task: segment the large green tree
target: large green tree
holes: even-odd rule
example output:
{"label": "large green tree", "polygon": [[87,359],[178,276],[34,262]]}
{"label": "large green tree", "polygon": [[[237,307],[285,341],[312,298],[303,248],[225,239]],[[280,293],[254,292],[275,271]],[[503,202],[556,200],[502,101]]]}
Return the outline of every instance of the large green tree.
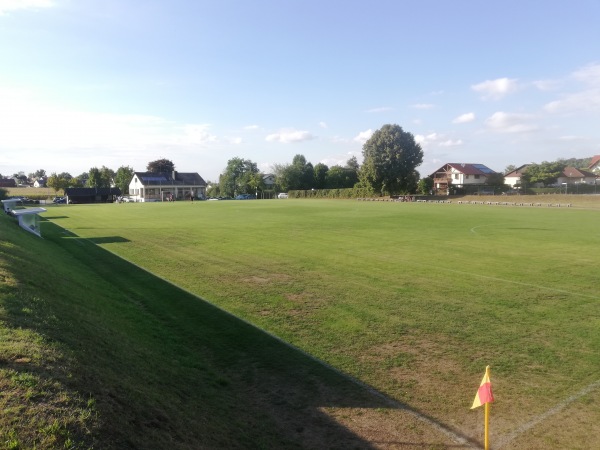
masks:
{"label": "large green tree", "polygon": [[293,189],[308,190],[314,188],[314,168],[312,163],[306,161],[304,155],[298,154],[293,157],[292,165],[298,170],[300,175],[298,182],[298,186],[291,188]]}
{"label": "large green tree", "polygon": [[132,167],[126,166],[122,166],[117,169],[114,180],[115,185],[121,190],[121,193],[125,195],[128,194],[129,184],[133,178],[134,170]]}
{"label": "large green tree", "polygon": [[53,189],[57,194],[59,190],[65,190],[69,185],[71,178],[68,173],[64,173],[58,174],[54,171],[47,180],[47,186]]}
{"label": "large green tree", "polygon": [[328,166],[322,163],[317,163],[314,167],[314,185],[315,189],[325,189],[326,185],[327,174],[329,170]]}
{"label": "large green tree", "polygon": [[276,183],[279,189],[280,190],[286,192],[290,190],[306,190],[314,188],[316,184],[315,175],[315,171],[312,163],[306,161],[304,155],[298,154],[294,156],[291,164],[281,165],[276,165],[274,169],[276,177]]}
{"label": "large green tree", "polygon": [[501,173],[495,172],[497,173],[492,173],[488,175],[486,179],[485,184],[489,186],[499,187],[503,187],[505,183],[505,178],[503,173]]}
{"label": "large green tree", "polygon": [[297,165],[290,164],[280,165],[276,164],[274,167],[274,172],[276,176],[276,184],[279,191],[286,192],[290,190],[297,190],[301,189],[302,171]]}
{"label": "large green tree", "polygon": [[420,179],[417,184],[417,191],[418,193],[426,195],[430,194],[434,185],[434,181],[433,178],[429,177],[425,177]]}
{"label": "large green tree", "polygon": [[356,184],[358,180],[356,171],[354,169],[347,167],[342,167],[337,165],[330,168],[327,174],[326,187],[330,189],[335,189],[352,188]]}
{"label": "large green tree", "polygon": [[409,193],[416,187],[415,170],[423,161],[423,152],[420,145],[416,142],[412,134],[403,130],[399,125],[386,124],[380,129],[374,132],[370,139],[363,146],[363,153],[364,161],[360,171],[360,180],[362,185],[371,187],[374,191],[383,194],[390,194]]}
{"label": "large green tree", "polygon": [[221,174],[219,182],[220,190],[223,195],[230,196],[234,196],[243,193],[255,193],[256,189],[256,181],[252,176],[259,173],[257,164],[248,159],[244,159],[239,157],[236,157],[229,160],[225,171]]}
{"label": "large green tree", "polygon": [[157,160],[149,162],[147,165],[147,171],[154,173],[170,173],[174,171],[175,167],[174,163],[170,160],[163,158]]}
{"label": "large green tree", "polygon": [[91,168],[88,173],[88,178],[86,182],[86,187],[105,188],[110,188],[112,180],[112,176],[114,176],[114,172],[106,167],[104,165],[100,170],[96,167]]}
{"label": "large green tree", "polygon": [[41,178],[45,178],[47,175],[46,176],[46,171],[43,169],[38,169],[38,170],[29,174],[29,179],[32,180],[36,180]]}
{"label": "large green tree", "polygon": [[566,166],[563,162],[560,161],[550,162],[545,161],[540,164],[530,164],[527,168],[526,172],[521,176],[521,183],[527,186],[530,186],[537,183],[541,183],[545,186],[553,184],[557,182],[558,177],[560,177],[562,172]]}

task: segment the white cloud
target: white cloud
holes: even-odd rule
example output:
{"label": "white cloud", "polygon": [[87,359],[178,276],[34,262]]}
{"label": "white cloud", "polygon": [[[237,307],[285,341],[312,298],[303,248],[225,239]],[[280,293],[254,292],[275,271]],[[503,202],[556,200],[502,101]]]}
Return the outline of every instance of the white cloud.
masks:
{"label": "white cloud", "polygon": [[370,139],[373,133],[373,129],[368,129],[368,130],[360,132],[359,133],[354,139],[354,141],[363,144]]}
{"label": "white cloud", "polygon": [[291,143],[296,143],[316,139],[311,133],[307,131],[293,130],[281,130],[280,132],[268,135],[265,139],[270,142]]}
{"label": "white cloud", "polygon": [[499,100],[508,94],[515,92],[518,88],[517,79],[501,78],[493,80],[487,80],[481,83],[470,86],[473,90],[481,94],[483,99]]}
{"label": "white cloud", "polygon": [[455,140],[454,140],[448,139],[450,140],[446,140],[439,143],[439,146],[444,147],[452,147],[459,146],[463,144],[463,142],[461,139]]}
{"label": "white cloud", "polygon": [[345,159],[344,159],[340,157],[328,157],[330,158],[325,158],[319,161],[321,163],[326,165],[330,168],[334,166],[340,166],[344,167],[346,163],[349,158]]}
{"label": "white cloud", "polygon": [[247,125],[249,126],[244,126],[243,129],[246,130],[255,130],[259,128],[259,126],[257,125]]}
{"label": "white cloud", "polygon": [[320,121],[322,122],[319,122],[319,126],[324,129],[327,129],[328,127],[327,123],[323,122],[325,121]]}
{"label": "white cloud", "polygon": [[600,87],[600,64],[590,64],[576,71],[572,74],[573,78],[588,85],[593,86]]}
{"label": "white cloud", "polygon": [[451,122],[454,123],[459,124],[471,122],[476,119],[475,118],[475,114],[471,112],[460,115]]}
{"label": "white cloud", "polygon": [[431,109],[435,107],[435,105],[433,104],[413,104],[412,107],[416,109],[420,109],[424,110],[427,109]]}
{"label": "white cloud", "polygon": [[231,144],[236,145],[238,145],[242,143],[243,141],[241,137],[228,137],[230,138],[226,138],[226,141]]}
{"label": "white cloud", "polygon": [[533,82],[534,86],[541,91],[550,91],[555,90],[559,88],[561,84],[561,82],[557,80],[538,80]]}
{"label": "white cloud", "polygon": [[415,135],[415,142],[419,144],[422,148],[445,147],[454,147],[463,145],[463,141],[460,139],[450,139],[443,135],[438,133],[433,132],[426,135]]}
{"label": "white cloud", "polygon": [[433,143],[439,140],[439,135],[436,133],[431,133],[427,135],[421,135],[419,134],[415,135],[415,142],[423,146]]}
{"label": "white cloud", "polygon": [[576,82],[584,84],[585,88],[578,92],[569,93],[564,95],[558,100],[547,103],[544,108],[547,112],[554,113],[569,113],[587,111],[595,111],[600,109],[600,64],[591,64],[572,73],[570,78]]}
{"label": "white cloud", "polygon": [[182,127],[184,132],[183,135],[176,136],[173,142],[188,145],[199,145],[211,142],[216,142],[217,138],[209,132],[210,125],[206,124],[189,124]]}
{"label": "white cloud", "polygon": [[584,91],[566,95],[560,100],[550,102],[544,106],[545,110],[551,113],[570,113],[580,111],[591,111],[600,109],[600,89],[592,89]]}
{"label": "white cloud", "polygon": [[8,12],[23,9],[32,9],[47,8],[55,6],[55,2],[52,0],[0,0],[0,16]]}
{"label": "white cloud", "polygon": [[15,166],[30,166],[33,160],[41,166],[48,168],[61,164],[80,170],[94,164],[102,164],[116,167],[122,164],[139,165],[141,159],[154,157],[154,153],[165,155],[165,151],[173,155],[197,154],[205,148],[214,146],[218,139],[211,131],[209,124],[180,124],[157,116],[143,115],[106,114],[59,107],[39,102],[27,91],[7,88],[0,90],[0,147],[11,156],[9,163]]}
{"label": "white cloud", "polygon": [[372,108],[365,111],[365,112],[370,113],[378,113],[391,111],[394,109],[391,107],[375,107],[377,108]]}
{"label": "white cloud", "polygon": [[496,112],[485,121],[487,127],[493,131],[503,133],[521,133],[530,132],[538,130],[537,126],[531,123],[534,117],[528,114]]}
{"label": "white cloud", "polygon": [[564,135],[566,136],[561,136],[557,139],[564,141],[581,141],[586,139],[580,136],[570,135]]}

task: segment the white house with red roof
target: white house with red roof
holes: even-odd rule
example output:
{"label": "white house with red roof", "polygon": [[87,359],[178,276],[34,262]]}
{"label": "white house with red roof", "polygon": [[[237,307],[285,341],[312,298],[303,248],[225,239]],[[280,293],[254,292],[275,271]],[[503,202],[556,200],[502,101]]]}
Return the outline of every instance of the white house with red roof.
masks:
{"label": "white house with red roof", "polygon": [[557,184],[589,184],[594,185],[596,182],[597,176],[595,173],[585,170],[572,167],[566,167],[563,171],[561,175],[557,179]]}
{"label": "white house with red roof", "polygon": [[589,170],[593,172],[600,173],[600,155],[597,155],[593,156],[589,166],[588,169]]}
{"label": "white house with red roof", "polygon": [[447,163],[429,176],[433,179],[434,184],[434,188],[437,193],[449,193],[451,188],[482,187],[486,184],[489,176],[497,173],[483,164],[461,163]]}
{"label": "white house with red roof", "polygon": [[521,185],[521,180],[523,175],[527,169],[530,164],[525,164],[509,172],[504,175],[505,184],[513,188],[518,185]]}

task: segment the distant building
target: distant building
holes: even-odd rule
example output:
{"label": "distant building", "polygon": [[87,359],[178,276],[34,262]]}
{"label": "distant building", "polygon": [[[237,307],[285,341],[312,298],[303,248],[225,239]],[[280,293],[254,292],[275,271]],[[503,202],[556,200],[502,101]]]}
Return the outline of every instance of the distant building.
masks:
{"label": "distant building", "polygon": [[273,187],[275,183],[275,178],[276,178],[274,174],[264,174],[263,176],[263,180],[265,187],[265,189],[273,189]]}
{"label": "distant building", "polygon": [[593,172],[600,173],[600,155],[595,155],[592,159],[588,169],[589,170]]}
{"label": "distant building", "polygon": [[531,164],[525,164],[521,166],[508,173],[504,175],[505,184],[513,188],[522,184],[521,182],[523,174],[527,171],[527,169]]}
{"label": "distant building", "polygon": [[557,181],[558,184],[589,184],[594,185],[597,179],[597,175],[589,171],[572,167],[566,167],[558,178]]}
{"label": "distant building", "polygon": [[91,188],[66,188],[64,192],[67,199],[67,203],[71,204],[76,203],[82,203],[86,204],[93,203],[113,203],[121,194],[120,188]]}
{"label": "distant building", "polygon": [[34,187],[39,188],[45,188],[46,186],[47,181],[46,178],[42,177],[37,179],[36,179],[33,184]]}
{"label": "distant building", "polygon": [[139,202],[165,201],[170,199],[179,200],[185,200],[190,199],[190,197],[203,199],[206,198],[206,183],[202,177],[197,173],[181,172],[174,171],[170,173],[135,172],[129,185],[129,192],[130,196],[134,201]]}
{"label": "distant building", "polygon": [[439,194],[450,194],[453,188],[457,188],[461,189],[468,188],[475,190],[483,188],[487,181],[489,176],[497,173],[483,164],[461,163],[447,163],[429,176],[433,179],[435,192]]}
{"label": "distant building", "polygon": [[0,187],[15,187],[17,186],[17,182],[12,178],[1,178],[0,181]]}

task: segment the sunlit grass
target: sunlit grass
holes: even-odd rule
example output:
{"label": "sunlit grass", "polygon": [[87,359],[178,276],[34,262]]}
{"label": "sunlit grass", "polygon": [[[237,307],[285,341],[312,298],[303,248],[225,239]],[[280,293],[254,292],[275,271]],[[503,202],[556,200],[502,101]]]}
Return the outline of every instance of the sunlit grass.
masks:
{"label": "sunlit grass", "polygon": [[504,419],[497,430],[506,432],[532,414],[539,414],[598,379],[600,338],[599,299],[597,279],[600,210],[580,208],[539,208],[444,204],[409,204],[345,201],[248,201],[160,204],[98,205],[53,208],[46,214],[52,221],[255,324],[390,395],[434,417],[467,430],[474,428],[475,416],[466,414],[485,365],[491,365],[498,399],[495,409]]}

